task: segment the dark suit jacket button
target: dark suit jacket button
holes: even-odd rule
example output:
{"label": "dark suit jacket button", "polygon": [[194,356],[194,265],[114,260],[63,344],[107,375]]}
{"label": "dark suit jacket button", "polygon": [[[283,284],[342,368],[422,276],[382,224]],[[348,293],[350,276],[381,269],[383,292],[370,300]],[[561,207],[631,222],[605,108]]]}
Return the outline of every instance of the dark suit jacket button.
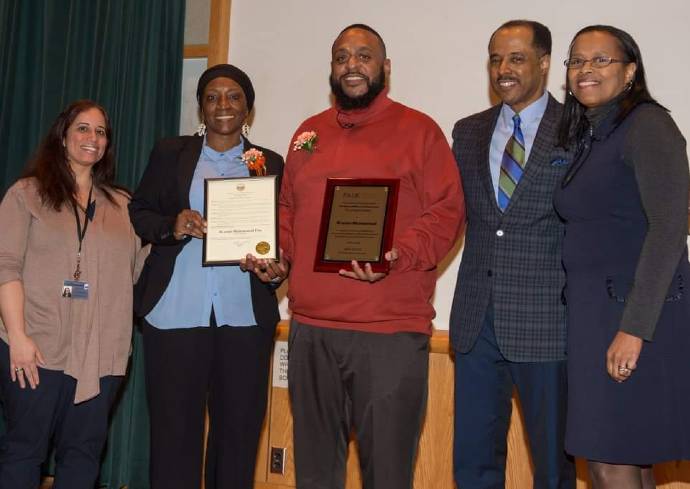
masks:
{"label": "dark suit jacket button", "polygon": [[487,275],[488,277],[492,277],[493,274],[491,269],[490,269],[488,270],[487,271]]}

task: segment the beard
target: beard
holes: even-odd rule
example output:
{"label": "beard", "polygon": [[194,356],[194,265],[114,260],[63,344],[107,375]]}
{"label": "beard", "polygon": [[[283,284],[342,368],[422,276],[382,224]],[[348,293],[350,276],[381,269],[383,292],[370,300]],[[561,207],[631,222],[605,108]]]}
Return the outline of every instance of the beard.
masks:
{"label": "beard", "polygon": [[339,80],[330,76],[329,80],[332,92],[339,107],[345,110],[361,109],[369,106],[372,102],[385,88],[385,73],[382,66],[379,74],[372,79],[367,79],[367,92],[357,97],[350,97],[345,93]]}

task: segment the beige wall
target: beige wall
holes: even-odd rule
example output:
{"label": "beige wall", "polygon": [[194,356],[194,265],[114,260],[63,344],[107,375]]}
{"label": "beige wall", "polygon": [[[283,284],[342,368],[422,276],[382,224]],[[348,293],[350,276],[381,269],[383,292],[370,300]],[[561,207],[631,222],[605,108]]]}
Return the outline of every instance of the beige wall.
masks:
{"label": "beige wall", "polygon": [[186,0],[185,22],[184,29],[184,45],[203,44],[207,44],[209,35],[210,0]]}
{"label": "beige wall", "polygon": [[[257,142],[285,154],[293,132],[304,118],[327,107],[329,99],[328,76],[331,44],[340,28],[354,22],[366,22],[379,31],[386,42],[392,63],[392,97],[431,115],[449,137],[455,120],[490,106],[486,67],[486,45],[491,32],[504,21],[513,18],[529,18],[541,21],[550,27],[554,38],[553,55],[549,90],[562,101],[565,71],[562,64],[571,37],[578,28],[591,23],[610,23],[629,31],[641,46],[653,95],[669,108],[684,134],[690,134],[690,63],[686,54],[690,41],[690,3],[685,0],[580,0],[576,1],[540,0],[521,2],[502,0],[340,0],[237,0],[232,3],[229,61],[247,70],[254,82],[257,94],[255,123],[250,137]],[[443,268],[436,292],[437,326],[446,329],[460,252],[455,251]]]}

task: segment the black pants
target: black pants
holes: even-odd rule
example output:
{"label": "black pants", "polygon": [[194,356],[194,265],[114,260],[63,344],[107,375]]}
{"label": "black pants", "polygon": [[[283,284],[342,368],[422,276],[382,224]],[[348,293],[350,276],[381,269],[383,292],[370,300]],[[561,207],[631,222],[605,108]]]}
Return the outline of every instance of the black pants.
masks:
{"label": "black pants", "polygon": [[201,327],[186,329],[160,330],[144,322],[143,331],[147,394],[151,423],[150,483],[152,489],[192,489],[200,487],[203,452],[203,440],[205,409],[208,400],[210,422],[206,461],[206,489],[252,489],[258,442],[266,409],[270,355],[273,342],[273,332],[257,327]]}
{"label": "black pants", "polygon": [[290,332],[288,378],[294,425],[295,464],[297,489],[344,489],[348,438],[351,430],[356,433],[363,489],[411,489],[417,445],[426,406],[428,377],[428,336],[414,333],[380,334],[312,327],[292,320]]}
{"label": "black pants", "polygon": [[100,394],[94,398],[78,404],[74,404],[76,380],[60,371],[39,368],[40,385],[34,390],[28,387],[21,389],[18,382],[12,382],[10,377],[9,347],[0,340],[0,383],[3,405],[7,421],[7,432],[0,440],[0,489],[37,489],[40,483],[40,467],[48,455],[51,439],[54,439],[56,451],[56,467],[54,489],[93,489],[99,473],[101,455],[107,436],[109,411],[122,379],[119,375],[100,378]]}

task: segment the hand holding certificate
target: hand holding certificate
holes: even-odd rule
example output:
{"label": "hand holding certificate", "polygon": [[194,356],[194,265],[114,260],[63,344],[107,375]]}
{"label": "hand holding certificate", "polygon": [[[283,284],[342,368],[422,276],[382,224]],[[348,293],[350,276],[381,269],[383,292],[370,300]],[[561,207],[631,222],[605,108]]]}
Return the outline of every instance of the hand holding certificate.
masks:
{"label": "hand holding certificate", "polygon": [[240,261],[240,268],[244,271],[253,273],[264,283],[280,284],[286,279],[289,273],[290,266],[281,250],[281,257],[279,261],[268,259],[261,259],[249,253],[245,258]]}
{"label": "hand holding certificate", "polygon": [[175,239],[180,240],[184,239],[188,236],[203,239],[204,234],[206,231],[206,224],[202,216],[196,210],[184,209],[177,216],[173,231]]}
{"label": "hand holding certificate", "polygon": [[212,266],[237,264],[249,254],[266,259],[279,259],[277,213],[277,179],[275,175],[258,177],[205,179],[205,204],[204,215],[207,226],[203,249],[203,266]]}

